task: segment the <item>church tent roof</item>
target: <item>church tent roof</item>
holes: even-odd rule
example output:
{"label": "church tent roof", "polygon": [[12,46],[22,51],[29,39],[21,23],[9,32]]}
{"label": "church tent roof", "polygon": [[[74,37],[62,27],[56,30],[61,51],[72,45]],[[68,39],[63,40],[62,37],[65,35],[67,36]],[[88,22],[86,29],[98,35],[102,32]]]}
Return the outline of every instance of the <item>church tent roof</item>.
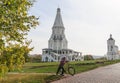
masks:
{"label": "church tent roof", "polygon": [[61,13],[60,8],[57,8],[57,12],[56,16],[53,27],[58,26],[63,27],[64,26],[63,23],[61,15],[60,11]]}

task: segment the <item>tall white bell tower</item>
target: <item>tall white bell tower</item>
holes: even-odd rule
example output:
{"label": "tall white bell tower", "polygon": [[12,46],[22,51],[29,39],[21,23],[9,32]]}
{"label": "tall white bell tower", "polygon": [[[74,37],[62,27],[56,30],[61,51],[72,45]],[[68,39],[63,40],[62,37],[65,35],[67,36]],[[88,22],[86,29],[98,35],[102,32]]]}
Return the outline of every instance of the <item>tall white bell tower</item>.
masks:
{"label": "tall white bell tower", "polygon": [[112,37],[112,34],[110,34],[110,37],[107,41],[107,56],[108,60],[114,60],[118,58],[119,58],[118,55],[118,46],[115,45],[115,41]]}

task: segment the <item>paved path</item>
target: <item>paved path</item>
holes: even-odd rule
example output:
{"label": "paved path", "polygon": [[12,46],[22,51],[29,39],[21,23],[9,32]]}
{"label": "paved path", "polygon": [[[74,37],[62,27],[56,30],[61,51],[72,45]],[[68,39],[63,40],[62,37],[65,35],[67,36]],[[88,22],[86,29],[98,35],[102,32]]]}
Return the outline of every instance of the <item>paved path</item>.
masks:
{"label": "paved path", "polygon": [[110,65],[105,67],[101,67],[90,71],[75,75],[76,76],[71,76],[67,78],[65,78],[51,83],[120,83],[120,63],[116,63],[118,64]]}

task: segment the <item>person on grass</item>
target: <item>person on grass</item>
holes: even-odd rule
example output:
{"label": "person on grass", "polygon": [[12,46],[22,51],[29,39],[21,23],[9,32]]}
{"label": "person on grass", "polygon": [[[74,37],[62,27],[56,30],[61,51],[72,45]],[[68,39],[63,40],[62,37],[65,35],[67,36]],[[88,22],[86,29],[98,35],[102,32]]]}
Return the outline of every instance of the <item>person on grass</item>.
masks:
{"label": "person on grass", "polygon": [[64,76],[64,71],[65,73],[64,66],[66,62],[68,62],[64,56],[61,60],[56,73],[57,76],[60,70],[62,71],[60,75]]}

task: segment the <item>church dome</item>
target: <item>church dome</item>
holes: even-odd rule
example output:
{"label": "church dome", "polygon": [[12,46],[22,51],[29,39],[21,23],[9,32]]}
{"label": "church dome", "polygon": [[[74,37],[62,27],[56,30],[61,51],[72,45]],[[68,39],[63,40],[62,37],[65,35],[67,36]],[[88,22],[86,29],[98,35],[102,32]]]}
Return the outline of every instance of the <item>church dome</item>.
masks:
{"label": "church dome", "polygon": [[110,38],[107,40],[115,40],[112,38],[112,34],[110,34]]}

